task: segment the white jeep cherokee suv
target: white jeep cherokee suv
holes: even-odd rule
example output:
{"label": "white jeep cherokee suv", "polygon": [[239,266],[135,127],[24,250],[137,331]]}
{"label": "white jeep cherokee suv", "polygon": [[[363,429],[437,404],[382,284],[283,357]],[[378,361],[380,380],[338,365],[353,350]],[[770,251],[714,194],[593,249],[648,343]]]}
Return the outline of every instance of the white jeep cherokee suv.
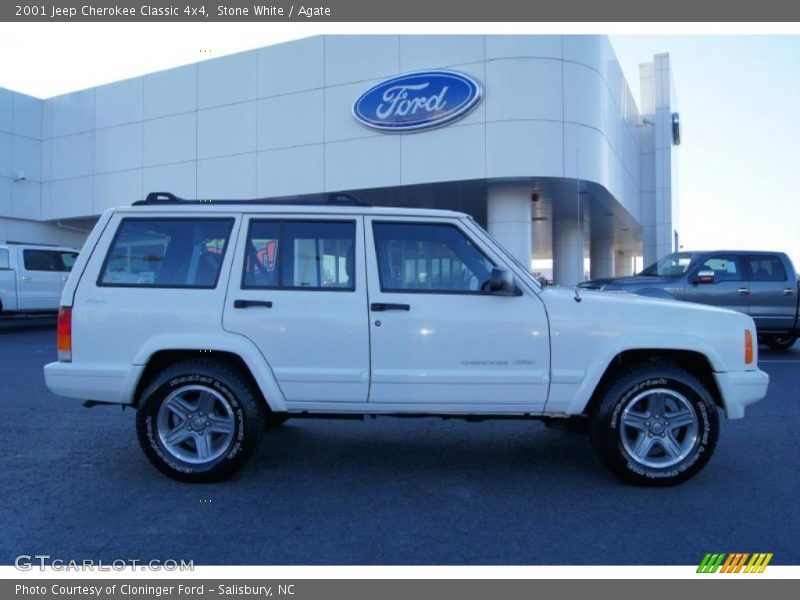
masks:
{"label": "white jeep cherokee suv", "polygon": [[626,482],[666,486],[689,479],[707,463],[718,439],[718,408],[732,419],[743,417],[746,406],[765,397],[769,377],[757,368],[754,322],[746,315],[713,307],[628,295],[543,287],[468,215],[448,211],[366,207],[358,203],[284,204],[262,201],[185,201],[168,194],[151,194],[146,201],[105,211],[89,237],[63,289],[57,335],[58,361],[45,366],[46,384],[54,393],[100,403],[131,405],[137,409],[137,432],[144,452],[157,468],[176,479],[194,482],[219,480],[238,470],[252,453],[265,427],[289,418],[382,415],[541,419],[552,423],[585,422],[599,458]]}

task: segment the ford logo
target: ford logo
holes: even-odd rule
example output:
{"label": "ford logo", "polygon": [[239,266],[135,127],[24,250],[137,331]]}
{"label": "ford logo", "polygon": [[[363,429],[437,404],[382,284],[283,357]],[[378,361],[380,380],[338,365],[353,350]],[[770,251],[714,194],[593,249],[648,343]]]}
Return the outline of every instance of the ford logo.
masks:
{"label": "ford logo", "polygon": [[404,74],[384,81],[365,91],[353,104],[353,116],[366,126],[384,131],[406,132],[428,129],[444,125],[462,117],[474,108],[481,99],[482,91],[480,84],[466,75],[451,71],[438,70]]}

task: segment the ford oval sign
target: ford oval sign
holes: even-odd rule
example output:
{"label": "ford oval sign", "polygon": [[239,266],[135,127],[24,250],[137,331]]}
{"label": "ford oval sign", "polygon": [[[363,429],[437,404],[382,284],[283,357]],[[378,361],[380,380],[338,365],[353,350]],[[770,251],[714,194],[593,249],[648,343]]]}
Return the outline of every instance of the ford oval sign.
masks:
{"label": "ford oval sign", "polygon": [[403,132],[424,130],[444,125],[462,117],[474,108],[480,100],[482,95],[481,86],[473,79],[463,74],[451,71],[438,70],[404,74],[384,81],[365,91],[353,104],[353,114],[357,120],[370,127],[384,131]]}

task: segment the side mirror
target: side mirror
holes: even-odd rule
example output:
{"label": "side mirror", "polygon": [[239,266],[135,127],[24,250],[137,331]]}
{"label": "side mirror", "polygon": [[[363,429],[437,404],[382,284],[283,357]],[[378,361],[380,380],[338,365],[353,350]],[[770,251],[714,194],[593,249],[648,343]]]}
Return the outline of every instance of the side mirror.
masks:
{"label": "side mirror", "polygon": [[488,284],[488,291],[493,294],[502,295],[515,295],[517,290],[514,281],[513,274],[509,271],[498,267],[494,267],[491,272]]}
{"label": "side mirror", "polygon": [[713,270],[699,270],[695,275],[693,279],[693,283],[697,284],[702,283],[713,283],[715,280],[715,274]]}

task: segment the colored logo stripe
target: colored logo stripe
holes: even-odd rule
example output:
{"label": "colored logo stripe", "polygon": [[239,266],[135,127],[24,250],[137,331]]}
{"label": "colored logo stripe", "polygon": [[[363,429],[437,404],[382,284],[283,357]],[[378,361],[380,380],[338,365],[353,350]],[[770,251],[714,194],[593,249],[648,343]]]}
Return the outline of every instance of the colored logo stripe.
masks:
{"label": "colored logo stripe", "polygon": [[711,553],[705,555],[697,570],[698,573],[715,573],[726,557],[726,554],[722,553],[716,554],[718,553],[710,554]]}
{"label": "colored logo stripe", "polygon": [[746,573],[763,573],[770,561],[773,555],[772,553],[758,553],[754,554],[744,571]]}
{"label": "colored logo stripe", "polygon": [[715,573],[719,570],[720,573],[740,573],[744,567],[744,573],[763,573],[773,556],[773,553],[734,553],[730,554],[722,553],[707,553],[696,570],[697,573]]}

